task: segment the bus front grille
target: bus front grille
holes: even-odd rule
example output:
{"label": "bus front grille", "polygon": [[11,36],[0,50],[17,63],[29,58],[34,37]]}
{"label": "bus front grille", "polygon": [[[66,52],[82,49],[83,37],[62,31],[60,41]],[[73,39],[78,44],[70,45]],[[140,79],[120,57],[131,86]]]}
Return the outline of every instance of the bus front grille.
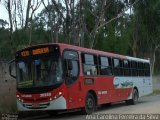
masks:
{"label": "bus front grille", "polygon": [[23,106],[29,109],[39,109],[46,108],[51,104],[48,102],[44,102],[46,103],[39,103],[35,104],[29,103],[24,103]]}
{"label": "bus front grille", "polygon": [[24,99],[25,102],[38,102],[48,100],[48,98],[39,98],[35,99]]}

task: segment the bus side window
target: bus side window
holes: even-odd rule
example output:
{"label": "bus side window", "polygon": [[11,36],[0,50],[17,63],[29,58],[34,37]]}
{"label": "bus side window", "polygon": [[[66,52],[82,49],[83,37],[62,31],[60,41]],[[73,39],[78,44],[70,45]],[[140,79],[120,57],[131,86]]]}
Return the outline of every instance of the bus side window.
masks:
{"label": "bus side window", "polygon": [[113,59],[113,63],[114,75],[117,76],[123,76],[123,72],[121,60],[116,58]]}
{"label": "bus side window", "polygon": [[82,58],[83,69],[84,75],[89,76],[96,76],[98,74],[97,67],[97,56],[89,54],[85,54],[83,52],[81,56]]}
{"label": "bus side window", "polygon": [[144,76],[144,67],[142,62],[138,62],[138,76]]}
{"label": "bus side window", "polygon": [[123,60],[123,66],[124,72],[124,76],[131,76],[130,63],[131,62],[127,60]]}
{"label": "bus side window", "polygon": [[145,63],[144,65],[145,69],[145,76],[150,76],[150,64],[149,63]]}
{"label": "bus side window", "polygon": [[131,61],[131,64],[132,76],[138,76],[138,72],[136,71],[138,71],[137,66],[137,62],[135,61]]}
{"label": "bus side window", "polygon": [[79,73],[79,66],[78,53],[74,51],[69,50],[65,50],[64,55],[64,65],[65,69],[64,71],[66,78],[66,83],[68,86],[72,84],[77,80]]}
{"label": "bus side window", "polygon": [[99,63],[100,67],[99,65],[100,73],[100,75],[112,75],[112,65],[111,58],[107,57],[99,57]]}

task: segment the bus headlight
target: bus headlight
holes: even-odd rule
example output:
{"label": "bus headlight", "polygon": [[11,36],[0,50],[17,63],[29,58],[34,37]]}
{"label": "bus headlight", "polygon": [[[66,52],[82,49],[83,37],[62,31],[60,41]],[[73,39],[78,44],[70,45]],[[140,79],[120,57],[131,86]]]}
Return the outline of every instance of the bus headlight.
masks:
{"label": "bus headlight", "polygon": [[54,99],[56,99],[61,96],[62,96],[63,92],[61,91],[59,92],[58,93],[58,94],[54,96]]}
{"label": "bus headlight", "polygon": [[25,101],[23,99],[19,98],[18,99],[19,101],[23,103]]}
{"label": "bus headlight", "polygon": [[62,95],[62,92],[57,93],[60,95]]}

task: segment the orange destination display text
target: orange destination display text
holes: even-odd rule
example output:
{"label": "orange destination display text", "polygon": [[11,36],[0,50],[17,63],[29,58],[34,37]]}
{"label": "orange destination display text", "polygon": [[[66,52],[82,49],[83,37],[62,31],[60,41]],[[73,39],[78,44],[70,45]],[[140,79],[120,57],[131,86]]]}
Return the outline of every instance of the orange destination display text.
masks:
{"label": "orange destination display text", "polygon": [[25,56],[23,57],[28,56],[29,56],[29,51],[22,51],[21,54],[21,56]]}
{"label": "orange destination display text", "polygon": [[41,54],[45,53],[49,53],[49,48],[47,47],[45,48],[41,48],[33,50],[32,51],[33,55]]}

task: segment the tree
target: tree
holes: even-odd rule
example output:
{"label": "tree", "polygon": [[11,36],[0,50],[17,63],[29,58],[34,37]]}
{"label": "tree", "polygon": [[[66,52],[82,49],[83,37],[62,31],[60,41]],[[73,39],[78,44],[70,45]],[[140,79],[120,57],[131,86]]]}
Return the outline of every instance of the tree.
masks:
{"label": "tree", "polygon": [[6,25],[8,25],[8,22],[6,20],[0,19],[0,24],[3,29]]}
{"label": "tree", "polygon": [[40,16],[42,16],[38,18],[42,19],[40,18],[46,18],[41,21],[45,20],[44,21],[45,25],[46,23],[47,29],[48,30],[50,30],[50,33],[52,42],[56,42],[56,44],[59,40],[59,35],[62,31],[63,32],[64,29],[62,27],[64,23],[64,20],[65,18],[63,14],[65,10],[61,3],[59,1],[57,2],[53,0],[52,1],[48,0],[47,4],[43,3],[45,2],[43,0],[42,2],[45,8],[43,9],[39,15]]}
{"label": "tree", "polygon": [[154,69],[156,57],[155,55],[158,50],[159,50],[160,46],[160,38],[159,33],[160,35],[160,28],[159,30],[160,25],[159,21],[160,17],[159,10],[160,12],[160,2],[156,0],[151,0],[153,1],[147,0],[143,1],[140,1],[134,8],[134,12],[137,22],[136,28],[135,28],[137,32],[137,43],[139,52],[139,56],[149,58],[151,58],[152,68],[152,73],[154,73]]}

